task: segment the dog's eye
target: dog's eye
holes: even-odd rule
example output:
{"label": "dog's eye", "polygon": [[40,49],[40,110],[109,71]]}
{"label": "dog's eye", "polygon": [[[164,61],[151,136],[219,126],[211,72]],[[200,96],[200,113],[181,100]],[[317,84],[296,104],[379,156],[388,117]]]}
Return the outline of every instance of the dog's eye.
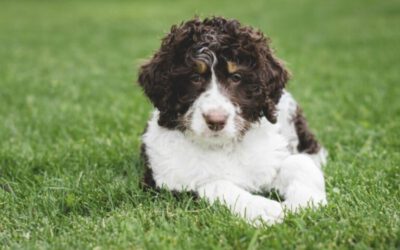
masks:
{"label": "dog's eye", "polygon": [[237,73],[233,74],[230,76],[230,78],[234,83],[239,83],[242,79],[241,75]]}
{"label": "dog's eye", "polygon": [[202,76],[199,74],[193,74],[190,79],[191,79],[191,82],[196,83],[201,83],[202,81]]}

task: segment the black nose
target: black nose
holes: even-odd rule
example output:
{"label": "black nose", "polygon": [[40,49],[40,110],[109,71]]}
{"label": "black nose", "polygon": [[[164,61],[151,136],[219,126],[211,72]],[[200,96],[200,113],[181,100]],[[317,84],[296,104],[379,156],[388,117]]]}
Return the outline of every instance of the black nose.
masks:
{"label": "black nose", "polygon": [[225,111],[221,110],[211,110],[203,114],[203,116],[209,129],[214,131],[218,131],[222,130],[225,126],[228,118],[228,114]]}

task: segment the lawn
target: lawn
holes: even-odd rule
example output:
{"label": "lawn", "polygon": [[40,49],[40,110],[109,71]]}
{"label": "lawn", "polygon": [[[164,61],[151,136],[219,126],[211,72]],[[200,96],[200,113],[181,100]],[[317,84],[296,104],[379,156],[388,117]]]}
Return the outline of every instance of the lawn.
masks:
{"label": "lawn", "polygon": [[[277,0],[271,1],[161,1],[138,2],[112,1],[1,1],[0,6],[0,247],[15,249],[209,249],[265,249],[269,248],[298,249],[400,249],[400,2],[395,0],[379,1],[360,0],[348,1]],[[222,206],[210,206],[203,201],[195,201],[188,196],[176,199],[166,192],[156,195],[141,191],[137,186],[142,172],[139,157],[139,139],[152,107],[136,84],[138,66],[158,48],[161,38],[171,25],[196,15],[220,15],[239,19],[243,23],[258,27],[271,37],[278,56],[286,61],[293,75],[289,88],[303,108],[311,126],[330,153],[329,162],[325,169],[329,205],[322,209],[289,216],[284,223],[268,228],[254,228],[232,215]]]}

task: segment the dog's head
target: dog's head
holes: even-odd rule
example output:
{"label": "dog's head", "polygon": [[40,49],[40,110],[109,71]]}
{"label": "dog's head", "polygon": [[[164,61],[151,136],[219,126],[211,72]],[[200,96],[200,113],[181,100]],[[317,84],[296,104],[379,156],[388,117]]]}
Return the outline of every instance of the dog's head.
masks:
{"label": "dog's head", "polygon": [[179,25],[173,25],[170,32],[162,41],[161,48],[157,51],[151,60],[140,68],[139,77],[139,82],[145,93],[160,113],[158,122],[160,126],[181,130],[199,139],[212,143],[224,142],[240,138],[252,124],[264,116],[272,123],[276,122],[276,106],[289,75],[283,64],[274,56],[267,38],[259,31],[247,26],[242,26],[237,20],[229,20],[219,17],[215,17],[202,20],[196,18]]}

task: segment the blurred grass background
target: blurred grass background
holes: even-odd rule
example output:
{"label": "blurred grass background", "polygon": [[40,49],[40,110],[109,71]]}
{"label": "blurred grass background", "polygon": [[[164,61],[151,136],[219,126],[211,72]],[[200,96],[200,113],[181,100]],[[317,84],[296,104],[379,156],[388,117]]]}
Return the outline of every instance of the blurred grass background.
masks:
{"label": "blurred grass background", "polygon": [[[255,1],[0,1],[0,244],[1,248],[104,249],[136,249],[261,248],[315,248],[398,249],[400,245],[400,153],[400,70],[400,2],[395,0],[380,1],[364,0],[344,1],[289,0]],[[255,229],[231,215],[222,207],[193,202],[189,197],[177,201],[167,193],[160,194],[157,198],[136,188],[141,171],[138,159],[140,135],[152,108],[135,83],[138,65],[158,48],[161,39],[171,25],[195,16],[218,15],[239,19],[242,23],[258,27],[270,37],[278,56],[286,61],[294,76],[288,87],[304,109],[310,124],[330,153],[329,165],[325,168],[329,206],[316,212],[307,211],[287,219],[283,224],[263,229]]]}

